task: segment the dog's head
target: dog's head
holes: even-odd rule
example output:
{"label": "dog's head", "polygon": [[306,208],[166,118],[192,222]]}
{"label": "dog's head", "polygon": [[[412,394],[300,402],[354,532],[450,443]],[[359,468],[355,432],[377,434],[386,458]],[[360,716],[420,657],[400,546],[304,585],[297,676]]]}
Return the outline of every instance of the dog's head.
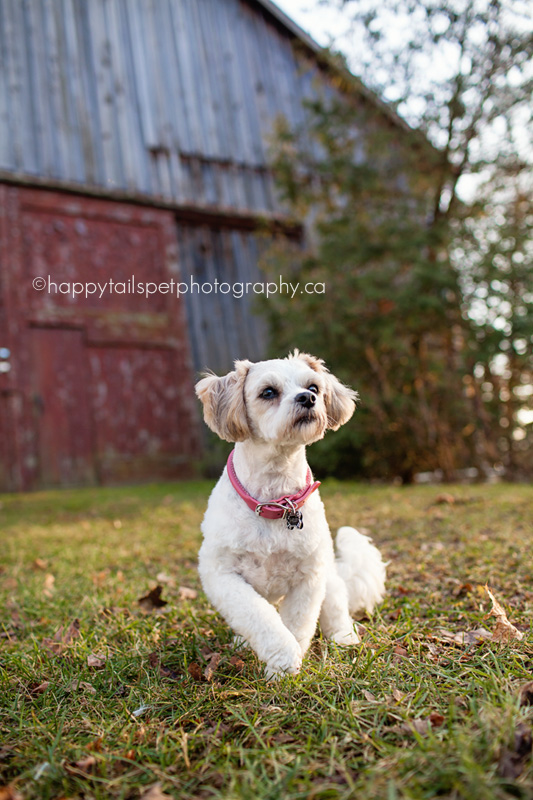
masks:
{"label": "dog's head", "polygon": [[296,351],[284,359],[277,359],[254,363],[247,361],[235,361],[235,370],[223,377],[208,374],[196,384],[196,392],[204,406],[204,418],[208,426],[223,439],[232,442],[242,441],[251,438],[278,444],[309,444],[322,438],[327,429],[336,430],[350,419],[355,409],[356,392],[345,386],[327,370],[322,360]]}

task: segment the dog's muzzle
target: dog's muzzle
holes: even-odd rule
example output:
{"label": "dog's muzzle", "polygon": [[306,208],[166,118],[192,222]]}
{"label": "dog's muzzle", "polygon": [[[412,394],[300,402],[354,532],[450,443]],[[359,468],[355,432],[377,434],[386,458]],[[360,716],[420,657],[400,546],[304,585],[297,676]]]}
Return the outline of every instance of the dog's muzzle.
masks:
{"label": "dog's muzzle", "polygon": [[313,408],[317,400],[317,395],[313,392],[307,390],[298,394],[295,398],[295,402],[301,406],[307,409]]}

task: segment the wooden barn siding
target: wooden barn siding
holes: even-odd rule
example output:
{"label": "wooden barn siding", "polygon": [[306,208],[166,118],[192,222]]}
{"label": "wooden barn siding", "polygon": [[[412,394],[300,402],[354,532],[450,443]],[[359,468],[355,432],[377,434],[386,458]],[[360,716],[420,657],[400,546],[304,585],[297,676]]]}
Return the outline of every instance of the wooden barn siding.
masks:
{"label": "wooden barn siding", "polygon": [[[256,313],[260,296],[252,291],[242,293],[242,297],[233,296],[240,293],[241,284],[263,281],[258,265],[260,250],[264,240],[252,232],[179,223],[178,234],[181,280],[190,286],[191,279],[196,285],[185,296],[193,363],[197,371],[209,369],[221,374],[232,368],[233,361],[237,358],[261,359],[265,354],[267,339],[267,327],[263,318]],[[214,291],[215,279],[232,287],[232,292],[223,293]]]}
{"label": "wooden barn siding", "polygon": [[292,37],[256,3],[239,0],[0,0],[0,170],[72,183],[140,193],[181,204],[259,213],[280,211],[268,166],[268,139],[275,117],[282,113],[294,124],[302,119],[302,98],[312,96],[317,65],[296,56]]}

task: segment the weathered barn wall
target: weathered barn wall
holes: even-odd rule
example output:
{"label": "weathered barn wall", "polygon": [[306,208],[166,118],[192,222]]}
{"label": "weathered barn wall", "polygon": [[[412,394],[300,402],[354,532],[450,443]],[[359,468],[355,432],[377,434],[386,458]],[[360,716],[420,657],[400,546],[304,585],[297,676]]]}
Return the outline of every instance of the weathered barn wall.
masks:
{"label": "weathered barn wall", "polygon": [[[0,232],[3,293],[8,314],[2,345],[10,348],[12,371],[0,377],[0,417],[3,421],[3,488],[32,488],[44,485],[71,485],[190,475],[191,462],[199,453],[198,413],[192,391],[193,377],[183,301],[167,292],[144,295],[122,291],[133,275],[137,281],[167,282],[179,278],[178,247],[174,217],[167,211],[47,191],[0,186]],[[75,295],[69,290],[74,282],[104,285],[112,277],[120,291]],[[33,288],[34,279],[50,282],[44,289]]]}
{"label": "weathered barn wall", "polygon": [[[222,372],[230,368],[234,359],[246,357],[253,360],[263,357],[267,336],[267,325],[257,311],[260,296],[252,291],[244,292],[245,283],[261,283],[263,278],[257,265],[262,238],[252,232],[220,227],[179,223],[178,234],[182,280],[190,285],[192,280],[199,285],[186,295],[193,359],[196,368]],[[215,293],[213,287],[225,284],[224,291]]]}
{"label": "weathered barn wall", "polygon": [[177,297],[158,293],[147,298],[136,294],[78,297],[34,291],[31,280],[38,275],[61,281],[193,280],[205,288],[216,281],[246,284],[261,280],[257,258],[270,224],[295,233],[276,194],[269,166],[269,139],[278,114],[294,126],[304,120],[303,100],[334,89],[315,59],[313,43],[266,0],[0,0],[0,345],[12,349],[12,372],[0,375],[0,490],[187,475],[200,449],[197,404],[193,393],[194,373],[207,367],[223,374],[237,357],[261,358],[266,351],[267,329],[255,312],[258,295],[200,291]]}
{"label": "weathered barn wall", "polygon": [[291,123],[302,119],[302,99],[311,94],[313,77],[318,71],[316,64],[295,56],[294,38],[257,3],[243,0],[31,0],[0,0],[0,170],[86,185],[125,190],[185,204],[260,213],[279,210],[268,166],[268,137],[277,114],[284,114]]}

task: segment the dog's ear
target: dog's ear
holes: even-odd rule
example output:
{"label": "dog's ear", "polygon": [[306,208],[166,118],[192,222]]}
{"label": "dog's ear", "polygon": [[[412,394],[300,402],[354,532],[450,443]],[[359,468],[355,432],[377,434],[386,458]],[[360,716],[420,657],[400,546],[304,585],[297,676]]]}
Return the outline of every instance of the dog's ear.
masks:
{"label": "dog's ear", "polygon": [[358,393],[340,382],[335,376],[330,373],[324,368],[326,382],[325,399],[325,403],[328,420],[327,428],[333,430],[337,430],[351,418],[355,410],[355,404],[358,397]]}
{"label": "dog's ear", "polygon": [[316,357],[310,354],[306,353],[302,353],[295,349],[291,357],[294,358],[298,358],[304,361],[310,368],[316,372],[328,372],[323,360]]}
{"label": "dog's ear", "polygon": [[213,374],[209,374],[202,378],[195,386],[196,393],[203,405],[205,422],[219,437],[230,442],[243,441],[251,436],[247,416],[244,398],[244,384],[251,362],[243,360],[235,362],[235,370],[224,377],[219,377]]}
{"label": "dog's ear", "polygon": [[355,403],[358,398],[358,393],[343,384],[333,375],[329,371],[326,367],[323,360],[312,355],[295,350],[293,356],[302,359],[312,369],[316,372],[322,374],[326,381],[325,398],[325,402],[328,419],[328,429],[336,430],[348,421],[355,411]]}

